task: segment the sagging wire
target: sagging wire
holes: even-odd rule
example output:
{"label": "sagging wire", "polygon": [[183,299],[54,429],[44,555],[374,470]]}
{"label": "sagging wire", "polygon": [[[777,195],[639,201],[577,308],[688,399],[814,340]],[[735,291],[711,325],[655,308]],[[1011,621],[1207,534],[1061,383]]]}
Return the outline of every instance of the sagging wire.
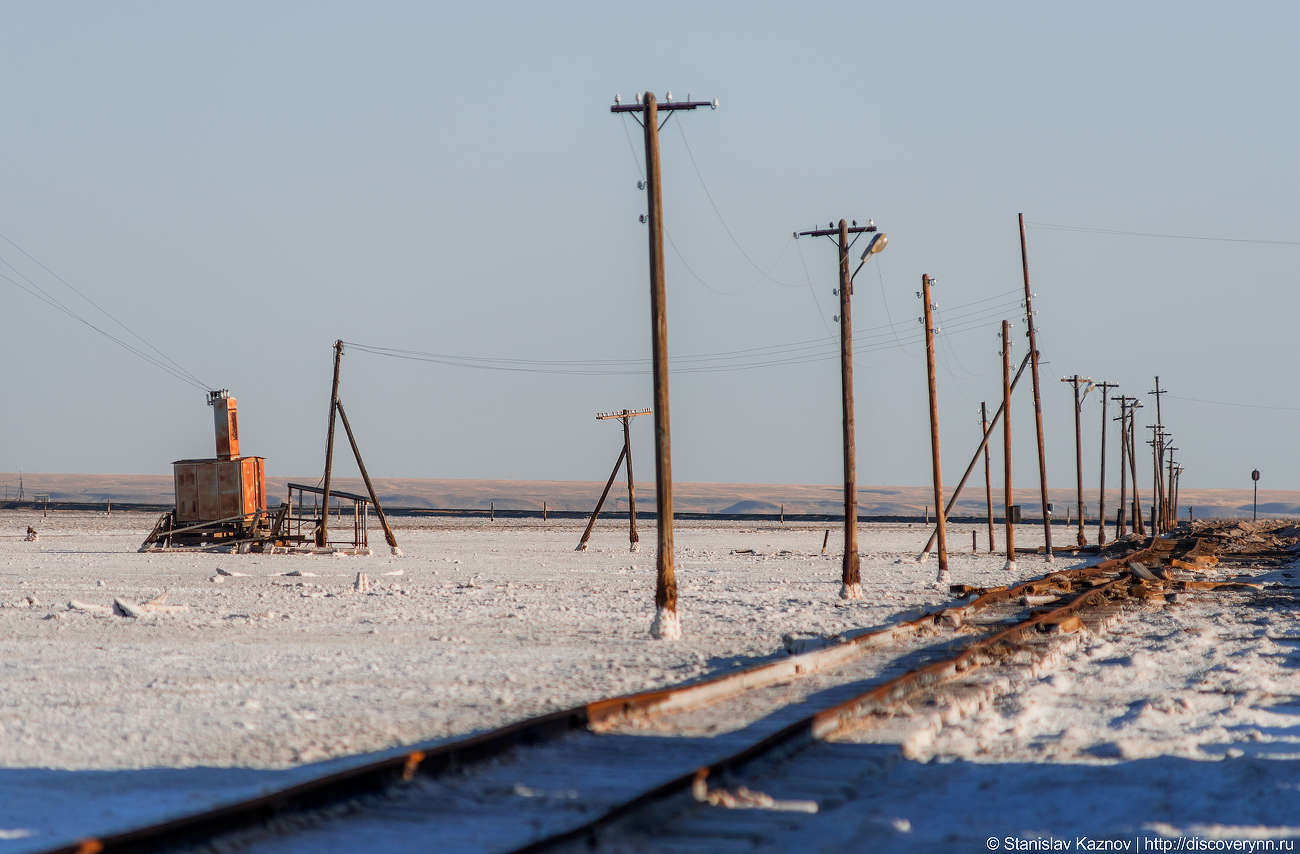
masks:
{"label": "sagging wire", "polygon": [[[166,368],[160,363],[112,336],[82,318],[71,310],[59,303],[59,307],[74,317],[117,343],[177,377],[206,390],[211,388],[196,376],[184,368],[113,315],[64,279],[4,234],[0,233],[0,238],[10,245],[50,275],[155,353],[172,366],[173,370]],[[0,262],[51,299],[57,302],[52,296],[6,260],[0,258]]]}
{"label": "sagging wire", "polygon": [[[704,181],[683,134],[683,139],[694,168],[716,214],[732,241],[746,259],[760,274],[760,278],[752,284],[738,291],[729,291],[713,286],[693,269],[675,242],[670,231],[665,226],[664,231],[674,252],[692,277],[710,290],[721,295],[733,296],[745,293],[757,286],[764,278],[786,287],[797,288],[810,287],[834,274],[833,269],[813,280],[807,273],[806,261],[804,264],[806,276],[809,280],[807,285],[791,285],[771,276],[771,272],[780,262],[789,247],[789,240],[769,268],[764,270],[744,251],[723,219]],[[627,125],[628,114],[624,114],[623,128],[638,175],[643,181],[645,176]],[[682,123],[678,123],[679,131]]]}
{"label": "sagging wire", "polygon": [[1300,246],[1300,241],[1200,236],[1155,233],[1072,226],[1045,223],[1027,222],[1026,226],[1039,229],[1122,236],[1134,236],[1167,239],[1256,244],[1286,246]]}
{"label": "sagging wire", "polygon": [[[895,326],[892,320],[892,315],[889,309],[886,291],[883,281],[883,274],[880,261],[879,254],[877,254],[876,259],[878,276],[882,300],[891,329]],[[908,352],[895,332],[895,339],[900,347],[906,355],[911,356],[919,355]]]}
{"label": "sagging wire", "polygon": [[733,243],[747,261],[766,278],[781,286],[801,289],[804,285],[786,283],[769,275],[775,264],[767,271],[763,270],[747,253],[736,238],[723,217],[702,175],[686,137],[683,123],[679,122],[677,126],[688,155],[698,179],[708,198],[716,216]]}
{"label": "sagging wire", "polygon": [[2,262],[29,283],[31,288],[0,272],[0,279],[4,279],[30,295],[88,327],[126,350],[183,382],[205,391],[210,390],[205,384],[147,354],[92,323],[54,298],[21,273],[13,268],[6,260]]}
{"label": "sagging wire", "polygon": [[796,246],[799,252],[801,263],[805,272],[808,290],[816,306],[819,318],[830,336],[835,336],[835,332],[831,329],[826,321],[814,288],[812,279],[811,279],[801,247],[796,240]]}

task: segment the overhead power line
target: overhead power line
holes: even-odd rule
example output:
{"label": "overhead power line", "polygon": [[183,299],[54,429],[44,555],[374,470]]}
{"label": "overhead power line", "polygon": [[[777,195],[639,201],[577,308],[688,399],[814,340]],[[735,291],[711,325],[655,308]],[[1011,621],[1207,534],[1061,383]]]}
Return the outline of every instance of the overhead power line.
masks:
{"label": "overhead power line", "polygon": [[1285,407],[1253,404],[1234,402],[1218,401],[1176,396],[1169,393],[1168,397],[1172,399],[1216,405],[1246,408],[1285,411],[1300,411],[1300,407]]}
{"label": "overhead power line", "polygon": [[1300,241],[1212,236],[1202,236],[1184,235],[1072,226],[1056,224],[1027,222],[1028,227],[1046,230],[1052,230],[1099,234],[1185,240],[1289,246],[1300,246]]}
{"label": "overhead power line", "polygon": [[[563,375],[598,376],[642,375],[650,372],[650,359],[601,359],[561,360],[471,356],[378,346],[353,342],[344,343],[361,351],[388,357],[474,369]],[[715,353],[696,354],[671,357],[673,373],[706,373],[727,372],[824,361],[838,358],[838,337],[825,337],[811,340]],[[853,334],[859,353],[893,350],[923,340],[923,329],[908,326],[904,331],[888,327],[877,327]],[[943,332],[949,336],[993,325],[1005,306],[992,306],[952,317]]]}
{"label": "overhead power line", "polygon": [[157,355],[152,355],[128,343],[92,322],[64,303],[1,256],[0,263],[22,279],[23,283],[0,272],[0,277],[32,296],[93,330],[126,350],[183,382],[206,391],[212,388],[181,366],[81,291],[72,285],[5,235],[0,234],[0,238],[27,258]]}

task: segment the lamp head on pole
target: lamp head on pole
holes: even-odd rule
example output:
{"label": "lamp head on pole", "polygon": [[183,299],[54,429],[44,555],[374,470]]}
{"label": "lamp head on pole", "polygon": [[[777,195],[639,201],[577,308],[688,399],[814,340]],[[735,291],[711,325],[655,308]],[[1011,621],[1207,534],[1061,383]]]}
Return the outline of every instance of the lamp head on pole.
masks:
{"label": "lamp head on pole", "polygon": [[870,255],[879,253],[886,247],[888,240],[886,233],[881,232],[873,235],[861,256],[861,261],[865,262]]}
{"label": "lamp head on pole", "polygon": [[1260,478],[1260,473],[1258,469],[1253,470],[1251,474],[1252,480],[1257,482]]}

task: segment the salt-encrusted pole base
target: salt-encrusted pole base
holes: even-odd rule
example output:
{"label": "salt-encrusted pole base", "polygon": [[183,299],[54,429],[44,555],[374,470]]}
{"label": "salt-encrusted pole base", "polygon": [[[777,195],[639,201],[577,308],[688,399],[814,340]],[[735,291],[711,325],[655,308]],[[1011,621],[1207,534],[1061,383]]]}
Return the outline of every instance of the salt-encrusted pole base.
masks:
{"label": "salt-encrusted pole base", "polygon": [[680,616],[675,610],[671,611],[661,607],[656,610],[656,615],[649,630],[652,638],[662,640],[680,640],[682,635],[681,630]]}
{"label": "salt-encrusted pole base", "polygon": [[930,555],[930,551],[926,550],[921,553],[917,558],[917,562],[923,562],[927,561]]}
{"label": "salt-encrusted pole base", "polygon": [[1008,559],[1005,564],[1004,570],[1011,571],[1016,571],[1016,561]]}
{"label": "salt-encrusted pole base", "polygon": [[582,542],[576,547],[575,551],[582,552],[587,551],[588,547],[586,542]]}
{"label": "salt-encrusted pole base", "polygon": [[631,543],[629,551],[635,553],[640,551],[640,547],[639,542],[635,543]]}
{"label": "salt-encrusted pole base", "polygon": [[940,570],[937,575],[936,582],[939,586],[946,588],[951,584],[951,576],[949,571],[944,570]]}
{"label": "salt-encrusted pole base", "polygon": [[403,552],[399,547],[395,546],[391,546],[390,550],[391,556],[403,556]]}
{"label": "salt-encrusted pole base", "polygon": [[842,584],[839,595],[841,599],[852,600],[859,600],[863,598],[861,583],[854,583],[852,584]]}

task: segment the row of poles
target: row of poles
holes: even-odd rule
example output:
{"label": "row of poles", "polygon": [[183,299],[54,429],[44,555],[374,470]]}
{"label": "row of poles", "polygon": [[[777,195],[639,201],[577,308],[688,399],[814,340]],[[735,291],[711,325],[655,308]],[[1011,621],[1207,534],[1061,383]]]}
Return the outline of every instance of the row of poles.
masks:
{"label": "row of poles", "polygon": [[[638,93],[635,104],[623,105],[617,96],[610,112],[630,114],[643,128],[648,211],[642,220],[648,224],[653,390],[652,410],[603,413],[596,417],[621,420],[624,428],[624,447],[578,548],[584,549],[596,518],[624,459],[628,465],[632,549],[637,548],[628,423],[633,416],[653,413],[657,515],[656,614],[650,630],[654,638],[675,639],[682,636],[675,581],[663,209],[659,138],[662,112],[664,124],[675,112],[718,107],[717,100],[673,102],[670,92],[662,105],[652,92]],[[1002,322],[1002,403],[990,421],[982,404],[982,441],[952,496],[945,503],[940,458],[932,291],[933,278],[922,275],[923,323],[925,327],[933,481],[937,524],[920,556],[924,560],[937,544],[939,584],[950,583],[945,521],[981,456],[984,460],[990,540],[993,549],[993,521],[988,443],[998,422],[1002,422],[1007,568],[1015,568],[1011,457],[1011,394],[1028,365],[1032,381],[1045,559],[1053,561],[1051,515],[1048,497],[1039,364],[1024,216],[1019,214],[1019,224],[1028,353],[1012,377],[1010,323]],[[839,311],[844,483],[844,545],[840,597],[847,599],[862,598],[858,530],[851,306],[853,280],[871,255],[884,249],[888,238],[870,222],[865,226],[843,219],[824,228],[795,233],[794,237],[827,237],[837,244],[839,267]],[[1141,404],[1133,397],[1120,396],[1121,491],[1115,536],[1122,536],[1127,528],[1145,534],[1137,487],[1134,416]],[[1155,388],[1157,418],[1151,442],[1154,460],[1152,526],[1158,534],[1175,524],[1178,478],[1183,468],[1175,463],[1160,416],[1159,377]],[[1082,492],[1081,377],[1066,378],[1074,385],[1076,400],[1076,438],[1079,517],[1078,546],[1086,545]],[[1097,540],[1105,542],[1104,513],[1106,395],[1116,384],[1102,382],[1103,406],[1101,526]],[[863,234],[871,234],[857,269],[850,273],[850,253]],[[1134,512],[1126,518],[1128,476],[1132,477]]]}
{"label": "row of poles", "polygon": [[[718,106],[717,100],[673,102],[670,92],[662,105],[651,91],[637,95],[635,105],[623,105],[617,95],[611,113],[628,113],[643,127],[648,211],[641,221],[648,223],[653,392],[652,409],[597,414],[597,419],[622,421],[625,444],[578,547],[584,551],[598,514],[624,461],[627,465],[631,548],[638,549],[629,424],[632,417],[654,414],[657,535],[655,615],[650,635],[661,640],[682,637],[675,578],[662,184],[659,147],[660,115]],[[990,549],[994,550],[989,441],[1000,419],[1003,427],[1005,536],[1008,569],[1015,566],[1011,478],[1011,395],[1027,365],[1031,370],[1046,561],[1053,562],[1051,518],[1047,487],[1039,367],[1029,274],[1024,215],[1019,215],[1026,325],[1029,351],[1012,377],[1010,322],[1002,321],[1002,403],[989,421],[985,406],[981,404],[982,441],[952,496],[944,502],[937,407],[934,306],[931,290],[936,280],[922,275],[923,322],[925,326],[933,479],[936,513],[936,525],[920,557],[923,561],[938,544],[938,583],[950,582],[945,521],[981,456],[984,460]],[[888,239],[871,221],[864,227],[843,219],[824,228],[795,233],[794,237],[827,237],[837,244],[839,267],[839,311],[844,483],[844,543],[840,596],[846,599],[862,599],[858,530],[851,307],[853,280],[871,255],[884,250]],[[1156,377],[1157,424],[1151,425],[1156,499],[1152,512],[1152,525],[1157,533],[1173,525],[1181,467],[1175,463],[1159,415],[1160,380]],[[390,547],[397,553],[396,540],[386,522],[338,396],[339,371],[343,346],[336,341],[323,491],[327,506],[330,495],[335,414],[340,415]],[[1139,507],[1133,417],[1140,405],[1135,398],[1121,396],[1121,492],[1116,537],[1125,533],[1126,473],[1133,474],[1134,508]],[[1082,482],[1080,386],[1085,381],[1077,376],[1064,380],[1073,383],[1076,397],[1076,442],[1079,495],[1079,546],[1085,545]],[[1102,496],[1100,542],[1104,542],[1105,393],[1116,385],[1103,382]],[[863,234],[871,234],[856,270],[850,273],[850,253]],[[326,545],[328,517],[325,513],[317,533],[319,545]],[[1130,524],[1135,532],[1144,533],[1143,517],[1134,511]],[[1168,477],[1163,463],[1167,454]]]}
{"label": "row of poles", "polygon": [[[669,390],[663,232],[663,203],[659,143],[660,113],[672,113],[717,106],[717,100],[673,102],[670,92],[662,105],[652,92],[637,95],[635,104],[623,105],[617,96],[610,112],[630,114],[643,128],[648,212],[643,219],[648,225],[656,495],[657,504],[656,611],[650,634],[655,638],[674,639],[681,637],[674,560]],[[853,279],[871,254],[882,251],[888,239],[871,223],[862,227],[843,219],[825,228],[795,233],[795,237],[828,237],[837,243],[839,266],[839,306],[844,482],[844,547],[840,595],[846,599],[861,599],[862,589],[858,546],[855,423],[853,395],[851,300]],[[931,278],[922,276],[927,348],[936,521],[936,528],[922,556],[927,555],[938,539],[939,581],[946,584],[949,574],[944,520],[961,489],[961,485],[945,507],[939,453]],[[1046,557],[1052,561],[1052,534],[1048,507],[1039,372],[1023,213],[1020,226],[1027,332],[1030,351],[1015,380],[1028,362],[1031,366]],[[980,451],[984,451],[997,420],[1003,417],[1007,496],[1010,492],[1010,428],[1007,413],[1013,384],[1009,374],[1009,324],[1003,323],[1003,403],[986,429]],[[850,252],[863,234],[872,234],[856,271],[850,274]],[[979,457],[978,451],[961,482],[963,486]],[[1013,563],[1014,547],[1008,549],[1009,563]],[[618,472],[617,464],[605,492]]]}

